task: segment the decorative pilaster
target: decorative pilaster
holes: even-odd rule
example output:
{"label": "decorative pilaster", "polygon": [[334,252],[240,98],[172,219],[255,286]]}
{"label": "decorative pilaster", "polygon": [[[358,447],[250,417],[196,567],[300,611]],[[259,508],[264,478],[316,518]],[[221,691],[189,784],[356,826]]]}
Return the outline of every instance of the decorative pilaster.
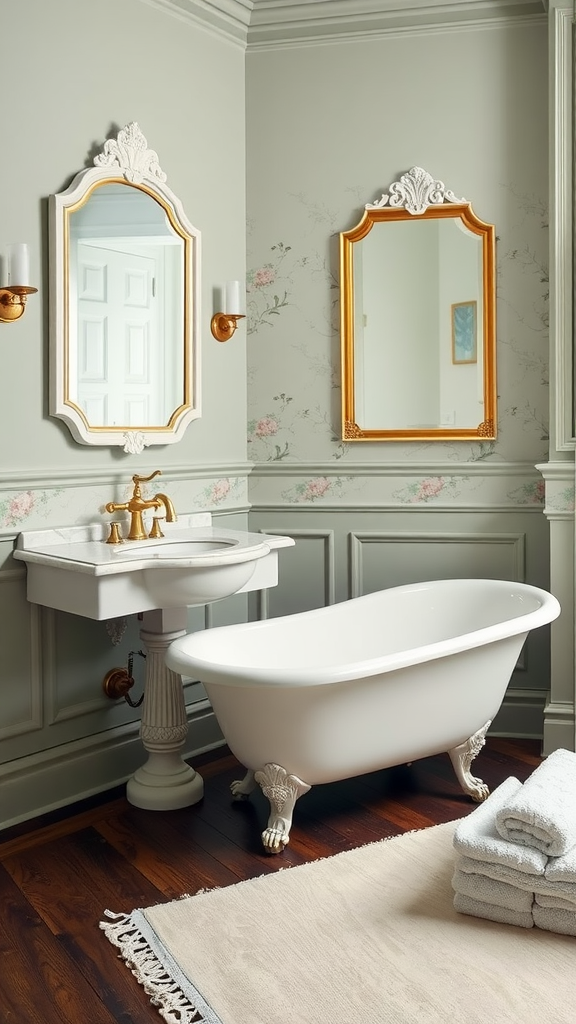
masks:
{"label": "decorative pilaster", "polygon": [[550,525],[550,590],[558,599],[562,609],[559,617],[551,626],[550,687],[544,709],[543,752],[546,756],[559,748],[575,750],[575,658],[574,654],[575,632],[574,584],[575,572],[574,503],[575,489],[573,461],[556,461],[536,466],[545,479],[545,513]]}

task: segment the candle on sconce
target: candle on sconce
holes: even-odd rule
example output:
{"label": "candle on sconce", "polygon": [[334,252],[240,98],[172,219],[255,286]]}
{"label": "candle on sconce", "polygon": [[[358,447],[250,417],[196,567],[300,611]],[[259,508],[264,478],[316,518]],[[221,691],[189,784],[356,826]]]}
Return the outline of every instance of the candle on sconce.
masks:
{"label": "candle on sconce", "polygon": [[29,286],[29,256],[27,243],[15,243],[8,246],[7,276],[9,285],[22,286]]}
{"label": "candle on sconce", "polygon": [[240,315],[241,311],[240,306],[240,281],[229,281],[226,286],[226,296],[225,313],[232,315]]}

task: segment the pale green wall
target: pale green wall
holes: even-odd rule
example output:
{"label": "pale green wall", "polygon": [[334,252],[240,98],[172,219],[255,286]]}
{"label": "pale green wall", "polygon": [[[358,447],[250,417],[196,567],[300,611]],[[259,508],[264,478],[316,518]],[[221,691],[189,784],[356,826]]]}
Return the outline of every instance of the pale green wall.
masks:
{"label": "pale green wall", "polygon": [[[544,22],[529,25],[397,34],[366,40],[249,53],[247,61],[248,253],[251,319],[248,326],[250,453],[256,461],[338,461],[343,469],[348,461],[433,462],[444,460],[467,462],[488,455],[497,460],[537,462],[545,456],[548,409],[547,364],[547,34]],[[338,440],[340,427],[338,289],[338,233],[357,224],[364,204],[374,200],[414,164],[423,167],[458,195],[470,200],[478,217],[497,226],[499,437],[495,446],[428,444],[372,443],[341,446]],[[271,315],[276,295],[282,304]],[[257,425],[267,419],[268,433]]]}
{"label": "pale green wall", "polygon": [[[84,472],[105,468],[129,478],[141,466],[164,467],[238,461],[245,459],[245,354],[242,329],[232,344],[220,345],[211,337],[212,290],[230,278],[243,278],[245,263],[244,101],[244,53],[241,47],[139,0],[50,0],[21,0],[17,17],[23,32],[19,42],[5,47],[0,64],[0,90],[10,125],[0,164],[0,254],[10,241],[28,241],[31,252],[31,273],[39,288],[22,323],[2,327],[3,391],[0,416],[4,435],[11,438],[2,451],[2,470],[14,471],[64,469]],[[64,423],[47,416],[47,195],[62,189],[100,148],[109,132],[137,120],[192,224],[202,231],[203,311],[202,315],[203,417],[193,423],[180,444],[149,449],[143,456],[126,456],[118,451],[76,445]]]}

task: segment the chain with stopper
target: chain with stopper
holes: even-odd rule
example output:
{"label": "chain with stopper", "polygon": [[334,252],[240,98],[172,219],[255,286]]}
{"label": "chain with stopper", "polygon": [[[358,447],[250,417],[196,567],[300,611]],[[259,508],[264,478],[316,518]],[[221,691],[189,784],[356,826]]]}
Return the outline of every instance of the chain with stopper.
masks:
{"label": "chain with stopper", "polygon": [[133,701],[129,695],[129,692],[135,681],[132,674],[133,668],[133,660],[135,653],[146,659],[146,654],[141,650],[135,652],[133,651],[129,652],[127,668],[118,667],[111,669],[104,678],[103,683],[103,689],[106,696],[113,700],[117,700],[123,698],[131,707],[136,708],[142,704],[144,697],[144,693],[137,701]]}

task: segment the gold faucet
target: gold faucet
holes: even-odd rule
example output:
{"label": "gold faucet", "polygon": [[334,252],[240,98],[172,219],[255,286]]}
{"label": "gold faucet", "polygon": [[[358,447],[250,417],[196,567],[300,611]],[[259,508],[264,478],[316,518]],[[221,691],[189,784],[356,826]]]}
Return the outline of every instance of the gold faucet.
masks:
{"label": "gold faucet", "polygon": [[[127,540],[141,540],[149,537],[159,537],[163,536],[158,524],[156,516],[149,535],[146,534],[143,521],[143,512],[148,509],[158,509],[164,506],[166,515],[165,516],[167,522],[174,522],[177,518],[173,503],[167,495],[160,493],[156,494],[152,499],[147,500],[142,497],[140,484],[150,481],[162,473],[158,470],[147,477],[136,475],[132,477],[134,488],[132,496],[128,502],[122,503],[108,502],[105,506],[106,511],[110,513],[126,510],[131,514],[130,527]],[[111,534],[108,540],[109,543],[117,543],[121,541],[117,531],[111,530]]]}

